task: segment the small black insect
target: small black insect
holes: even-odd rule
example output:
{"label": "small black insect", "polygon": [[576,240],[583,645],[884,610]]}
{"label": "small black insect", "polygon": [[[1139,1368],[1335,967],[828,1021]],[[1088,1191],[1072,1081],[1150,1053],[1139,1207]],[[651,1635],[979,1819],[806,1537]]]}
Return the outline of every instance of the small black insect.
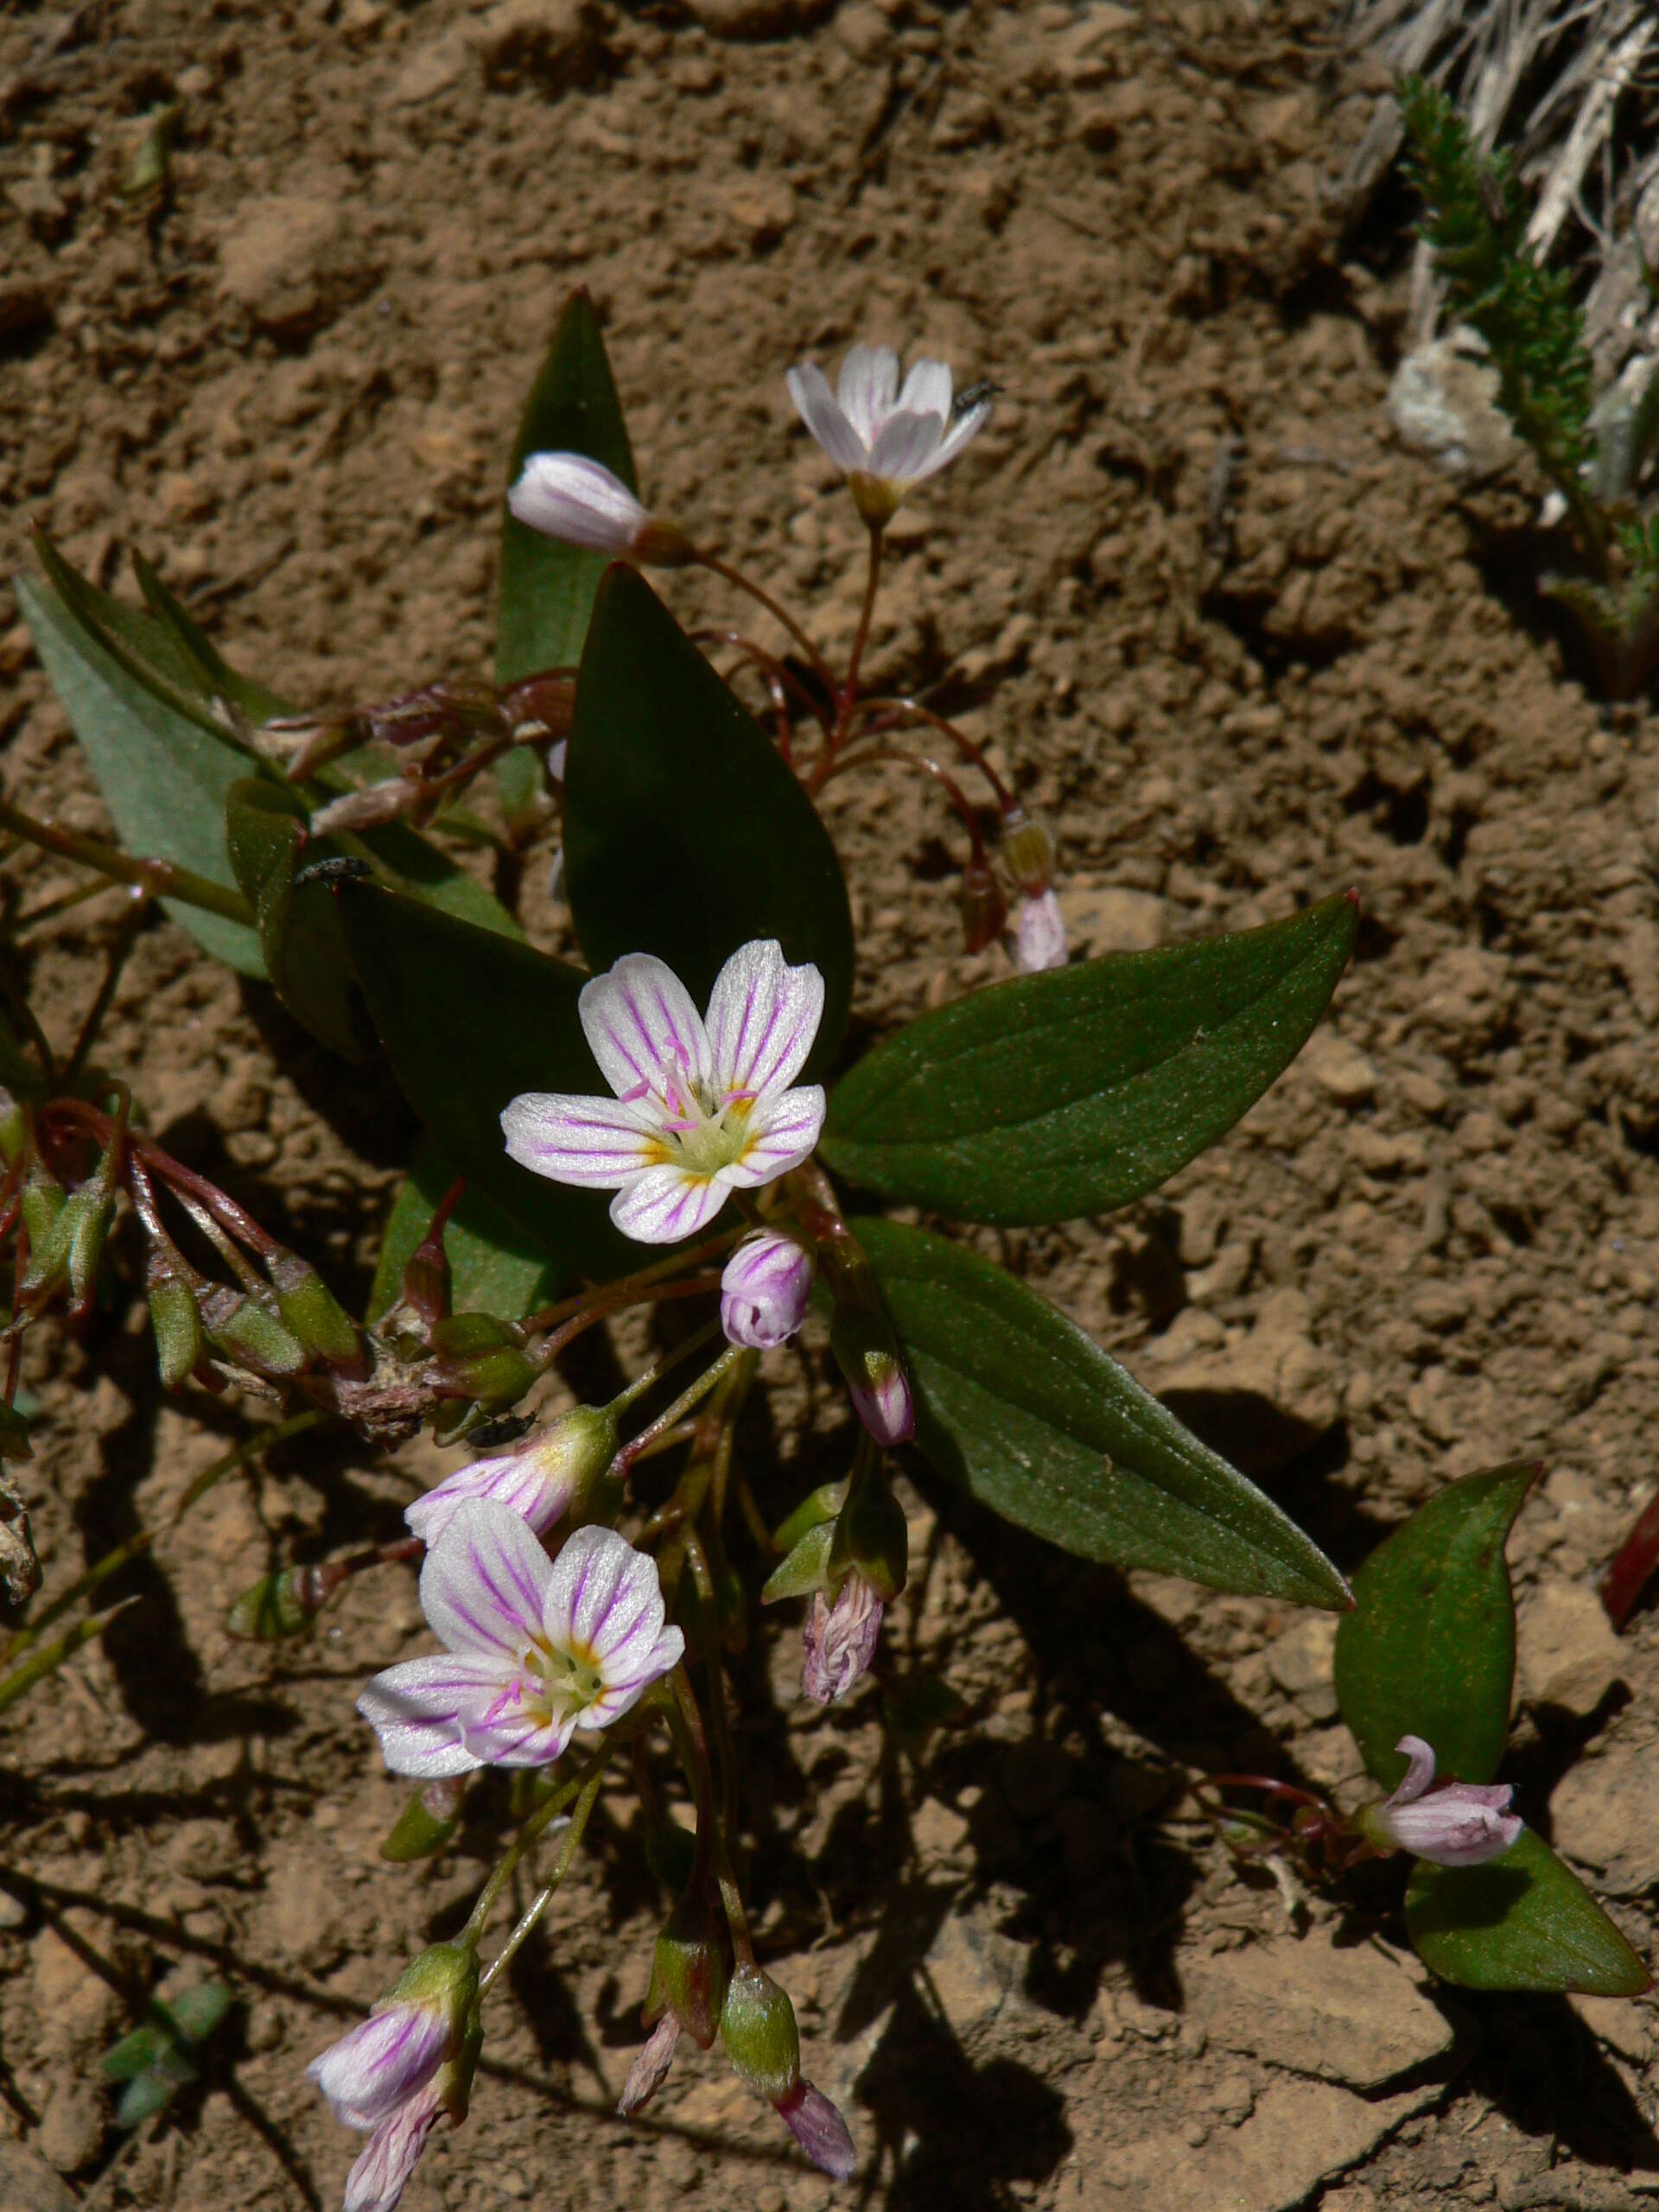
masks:
{"label": "small black insect", "polygon": [[353,857],[333,857],[313,862],[297,871],[294,880],[296,886],[316,882],[333,887],[346,881],[357,880],[372,876],[373,873],[371,864],[364,860]]}
{"label": "small black insect", "polygon": [[963,389],[955,396],[952,405],[952,417],[960,417],[981,404],[1002,395],[1007,387],[989,380],[982,380]]}

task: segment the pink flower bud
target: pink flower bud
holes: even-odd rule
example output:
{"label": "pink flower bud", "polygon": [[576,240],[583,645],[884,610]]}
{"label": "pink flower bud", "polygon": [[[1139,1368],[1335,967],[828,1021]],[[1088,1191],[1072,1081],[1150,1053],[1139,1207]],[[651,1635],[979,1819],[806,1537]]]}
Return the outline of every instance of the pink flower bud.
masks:
{"label": "pink flower bud", "polygon": [[1516,1843],[1524,1823],[1506,1810],[1514,1794],[1510,1785],[1478,1785],[1448,1783],[1432,1789],[1436,1766],[1435,1752],[1424,1739],[1408,1735],[1400,1738],[1395,1749],[1409,1759],[1407,1774],[1390,1797],[1361,1808],[1357,1817],[1363,1832],[1376,1847],[1385,1851],[1404,1851],[1437,1864],[1452,1866],[1478,1865],[1502,1856]]}
{"label": "pink flower bud", "polygon": [[728,1262],[721,1275],[721,1319],[726,1337],[734,1345],[763,1350],[779,1346],[798,1330],[804,1320],[815,1271],[813,1255],[792,1237],[766,1230],[745,1241]]}
{"label": "pink flower bud", "polygon": [[886,1605],[872,1584],[856,1569],[848,1576],[832,1605],[823,1590],[814,1592],[804,1631],[803,1696],[821,1705],[842,1700],[870,1669],[876,1649]]}
{"label": "pink flower bud", "polygon": [[1052,888],[1038,895],[1021,898],[1015,917],[1016,962],[1021,973],[1034,973],[1065,966],[1068,956],[1065,927],[1057,895]]}
{"label": "pink flower bud", "polygon": [[791,2130],[805,2155],[818,2170],[840,2181],[851,2177],[856,2164],[855,2147],[845,2120],[836,2106],[807,2080],[802,2079],[774,2107]]}
{"label": "pink flower bud", "polygon": [[915,1433],[914,1409],[909,1386],[901,1362],[894,1352],[879,1362],[873,1358],[866,1362],[866,1373],[856,1379],[849,1374],[849,1394],[862,1424],[878,1443],[889,1447],[909,1440]]}
{"label": "pink flower bud", "polygon": [[696,557],[691,543],[676,525],[655,517],[613,474],[592,458],[572,452],[530,454],[507,499],[512,512],[522,524],[566,543],[650,565],[683,566]]}

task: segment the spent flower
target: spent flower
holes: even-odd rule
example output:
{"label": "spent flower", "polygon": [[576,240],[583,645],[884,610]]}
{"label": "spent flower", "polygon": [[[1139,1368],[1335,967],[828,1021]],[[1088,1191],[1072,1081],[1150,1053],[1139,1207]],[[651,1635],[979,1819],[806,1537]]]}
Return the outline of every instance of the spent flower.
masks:
{"label": "spent flower", "polygon": [[656,1562],[608,1528],[578,1529],[551,1560],[524,1518],[499,1501],[463,1502],[425,1559],[420,1579],[421,1605],[447,1653],[400,1663],[376,1675],[359,1697],[358,1709],[379,1736],[388,1768],[425,1779],[462,1773],[483,1765],[538,1766],[559,1758],[576,1731],[601,1732],[629,1710],[683,1656],[683,1636],[667,1624]]}
{"label": "spent flower", "polygon": [[507,496],[510,510],[520,523],[565,543],[652,566],[684,566],[696,558],[691,541],[677,524],[654,515],[614,474],[591,457],[571,452],[548,452],[530,454]]}
{"label": "spent flower", "polygon": [[788,370],[786,381],[791,397],[810,434],[845,477],[865,522],[878,529],[889,520],[912,488],[954,461],[983,425],[992,410],[989,397],[979,397],[963,408],[954,402],[952,373],[947,364],[922,358],[912,364],[900,388],[899,356],[888,346],[853,346],[843,360],[836,392],[817,364],[803,363]]}
{"label": "spent flower", "polygon": [[1441,1866],[1474,1866],[1500,1857],[1514,1845],[1525,1824],[1508,1810],[1513,1794],[1512,1786],[1444,1783],[1433,1788],[1437,1757],[1423,1738],[1408,1735],[1400,1739],[1395,1749],[1409,1760],[1406,1775],[1389,1797],[1361,1808],[1357,1817],[1363,1832],[1374,1845],[1385,1851],[1404,1851]]}
{"label": "spent flower", "polygon": [[874,1658],[886,1605],[873,1584],[857,1569],[849,1574],[832,1602],[823,1588],[813,1592],[803,1634],[802,1696],[822,1706],[842,1700],[868,1672]]}
{"label": "spent flower", "polygon": [[822,1018],[825,986],[816,966],[789,967],[776,940],[758,940],[733,953],[715,981],[705,1020],[667,963],[650,954],[630,954],[583,987],[578,1009],[584,1034],[614,1097],[534,1092],[514,1098],[500,1116],[509,1155],[531,1170],[556,1181],[615,1190],[609,1213],[618,1228],[639,1243],[671,1243],[698,1232],[714,1218],[732,1190],[761,1188],[805,1160],[817,1141],[826,1105],[821,1085],[797,1085]]}
{"label": "spent flower", "polygon": [[483,1500],[509,1506],[537,1535],[543,1535],[586,1498],[603,1477],[618,1447],[616,1419],[606,1409],[577,1406],[527,1441],[510,1451],[476,1459],[406,1507],[404,1517],[411,1532],[430,1547],[437,1541],[467,1500]]}
{"label": "spent flower", "polygon": [[1035,973],[1067,965],[1068,952],[1066,930],[1057,893],[1051,888],[1035,896],[1021,897],[1014,916],[1015,958],[1021,973]]}
{"label": "spent flower", "polygon": [[731,1344],[760,1351],[777,1347],[798,1330],[804,1318],[815,1272],[813,1255],[792,1236],[765,1230],[741,1243],[725,1265],[721,1283],[721,1318],[725,1336]]}

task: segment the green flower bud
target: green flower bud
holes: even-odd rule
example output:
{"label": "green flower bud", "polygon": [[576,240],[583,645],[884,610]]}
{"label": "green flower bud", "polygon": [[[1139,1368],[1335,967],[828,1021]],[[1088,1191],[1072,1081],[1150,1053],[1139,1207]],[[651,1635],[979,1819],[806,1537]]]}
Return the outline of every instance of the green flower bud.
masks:
{"label": "green flower bud", "polygon": [[290,1253],[273,1263],[270,1272],[282,1320],[309,1352],[332,1365],[358,1367],[363,1363],[363,1350],[357,1328],[314,1268]]}
{"label": "green flower bud", "polygon": [[1002,824],[1002,849],[1008,868],[1022,892],[1036,896],[1049,888],[1052,881],[1055,857],[1054,840],[1046,824],[1015,807],[1004,816]]}
{"label": "green flower bud", "polygon": [[194,1291],[183,1279],[170,1271],[158,1255],[151,1257],[147,1296],[156,1345],[159,1373],[167,1389],[177,1390],[194,1369],[202,1354],[205,1341]]}
{"label": "green flower bud", "polygon": [[97,1271],[116,1210],[112,1181],[105,1175],[101,1164],[99,1171],[70,1198],[60,1222],[60,1232],[66,1239],[66,1265],[73,1306],[79,1311],[89,1310],[95,1294]]}
{"label": "green flower bud", "polygon": [[210,1341],[226,1357],[255,1373],[274,1379],[284,1379],[300,1372],[309,1362],[306,1349],[276,1315],[251,1298],[240,1300],[224,1323],[208,1331]]}
{"label": "green flower bud", "polygon": [[808,1595],[830,1586],[830,1559],[836,1523],[823,1522],[809,1529],[766,1580],[760,1592],[762,1605],[770,1605],[789,1598]]}
{"label": "green flower bud", "polygon": [[346,1577],[343,1570],[337,1565],[294,1566],[259,1580],[232,1603],[226,1624],[231,1635],[242,1640],[283,1641],[303,1634]]}
{"label": "green flower bud", "polygon": [[379,1847],[379,1857],[392,1863],[409,1863],[432,1857],[448,1843],[458,1828],[467,1777],[454,1777],[427,1783],[412,1795],[401,1815]]}
{"label": "green flower bud", "polygon": [[442,1359],[457,1359],[488,1354],[502,1347],[515,1346],[521,1341],[519,1334],[511,1325],[487,1313],[470,1311],[448,1316],[432,1324],[428,1339],[432,1355]]}
{"label": "green flower bud", "polygon": [[41,1304],[67,1280],[68,1243],[73,1224],[65,1222],[69,1198],[63,1185],[41,1166],[35,1166],[25,1181],[18,1203],[29,1241],[29,1265],[20,1288],[22,1301]]}
{"label": "green flower bud", "polygon": [[741,1963],[734,1968],[726,1993],[720,2024],[722,2042],[734,2070],[747,2084],[775,2105],[788,2094],[800,2081],[798,2032],[791,2001],[783,1988],[756,1966]]}
{"label": "green flower bud", "polygon": [[729,1939],[723,1919],[711,1909],[707,1898],[681,1897],[657,1940],[645,2014],[648,2023],[666,2009],[704,2050],[711,2047],[722,2025],[722,2012],[731,1970]]}

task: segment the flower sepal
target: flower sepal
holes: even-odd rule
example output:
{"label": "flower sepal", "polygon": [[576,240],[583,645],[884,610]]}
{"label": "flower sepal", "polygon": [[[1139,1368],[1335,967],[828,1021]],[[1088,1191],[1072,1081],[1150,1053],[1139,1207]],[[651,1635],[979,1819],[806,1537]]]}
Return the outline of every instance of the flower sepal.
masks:
{"label": "flower sepal", "polygon": [[652,2024],[666,2010],[704,2050],[710,2048],[721,2031],[723,2008],[731,1973],[731,1944],[723,1918],[712,1909],[708,1899],[682,1896],[657,1938],[651,1980],[644,2010],[645,2024]]}

